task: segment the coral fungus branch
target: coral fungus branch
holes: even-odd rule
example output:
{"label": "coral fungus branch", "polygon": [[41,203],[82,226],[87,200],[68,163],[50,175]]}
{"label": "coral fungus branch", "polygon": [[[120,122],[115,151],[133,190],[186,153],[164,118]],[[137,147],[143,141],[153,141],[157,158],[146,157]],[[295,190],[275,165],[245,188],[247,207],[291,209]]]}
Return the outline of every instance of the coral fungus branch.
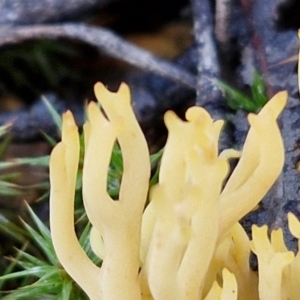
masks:
{"label": "coral fungus branch", "polygon": [[89,259],[81,247],[76,236],[74,225],[74,203],[76,176],[79,158],[79,138],[74,120],[70,112],[67,112],[63,117],[62,140],[54,149],[51,155],[50,166],[50,179],[51,183],[50,198],[50,226],[53,243],[59,260],[66,270],[74,279],[87,293],[90,298],[94,300],[101,299],[97,297],[99,288],[99,270]]}

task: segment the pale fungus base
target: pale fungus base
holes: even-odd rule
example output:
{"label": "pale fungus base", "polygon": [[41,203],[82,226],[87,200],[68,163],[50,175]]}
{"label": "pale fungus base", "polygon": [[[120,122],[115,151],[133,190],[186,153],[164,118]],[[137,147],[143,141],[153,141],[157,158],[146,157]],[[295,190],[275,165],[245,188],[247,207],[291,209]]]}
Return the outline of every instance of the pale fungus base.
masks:
{"label": "pale fungus base", "polygon": [[[117,93],[111,93],[99,82],[95,87],[95,93],[107,117],[105,117],[94,102],[88,105],[88,120],[84,127],[85,151],[83,174],[83,194],[85,210],[93,228],[91,232],[91,245],[96,254],[103,259],[102,268],[95,266],[88,258],[80,246],[74,231],[74,201],[75,185],[79,155],[79,138],[72,114],[68,112],[63,115],[62,141],[52,151],[50,165],[51,194],[50,205],[50,223],[53,242],[58,257],[62,265],[72,278],[78,283],[91,299],[116,300],[154,299],[159,300],[205,299],[210,300],[241,300],[298,299],[297,283],[300,271],[300,258],[287,250],[280,230],[272,233],[270,242],[265,228],[253,227],[253,239],[251,243],[238,221],[258,204],[278,177],[282,169],[284,160],[284,147],[276,120],[286,104],[287,92],[279,92],[265,106],[258,115],[250,114],[248,118],[251,126],[242,153],[230,149],[218,154],[218,141],[223,121],[214,121],[203,108],[193,107],[186,112],[186,121],[182,121],[172,112],[166,112],[165,121],[169,134],[161,163],[158,184],[150,190],[150,204],[144,209],[149,188],[150,165],[147,144],[131,108],[129,87],[123,83]],[[124,172],[118,201],[113,201],[106,192],[107,173],[112,149],[116,139],[121,146],[124,164]],[[259,276],[249,268],[250,249],[257,254],[259,263]],[[231,157],[240,157],[239,163],[224,187],[229,168],[228,161]],[[292,233],[300,239],[300,223],[292,216],[288,216]]]}

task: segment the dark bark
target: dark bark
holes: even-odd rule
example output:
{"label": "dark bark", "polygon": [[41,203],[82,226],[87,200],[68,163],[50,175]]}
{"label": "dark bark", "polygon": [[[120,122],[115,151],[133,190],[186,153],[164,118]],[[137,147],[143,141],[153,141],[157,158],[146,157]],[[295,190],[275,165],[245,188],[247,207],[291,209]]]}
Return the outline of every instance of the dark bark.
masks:
{"label": "dark bark", "polygon": [[[288,247],[295,250],[297,246],[295,241],[289,233],[287,224],[286,211],[291,210],[296,211],[300,207],[294,203],[299,203],[300,195],[300,174],[296,167],[299,160],[300,154],[298,143],[300,136],[300,112],[298,88],[297,86],[296,61],[284,64],[279,63],[293,56],[297,53],[298,41],[296,31],[288,30],[283,31],[279,30],[276,23],[278,19],[278,5],[283,1],[265,0],[252,1],[248,0],[243,2],[248,29],[246,31],[242,26],[234,25],[238,30],[238,38],[242,46],[241,51],[242,65],[238,68],[238,72],[244,83],[248,83],[252,76],[253,68],[258,69],[263,76],[268,87],[269,96],[274,95],[277,91],[284,90],[288,90],[289,94],[288,104],[279,120],[286,151],[285,158],[285,164],[283,172],[280,178],[267,195],[263,201],[260,209],[250,214],[243,222],[244,226],[250,230],[250,226],[254,223],[259,225],[268,224],[271,230],[275,228],[282,227],[285,233],[285,238],[288,244]],[[234,123],[236,126],[235,136],[240,146],[243,142],[248,126],[246,123],[245,113],[236,116]]]}

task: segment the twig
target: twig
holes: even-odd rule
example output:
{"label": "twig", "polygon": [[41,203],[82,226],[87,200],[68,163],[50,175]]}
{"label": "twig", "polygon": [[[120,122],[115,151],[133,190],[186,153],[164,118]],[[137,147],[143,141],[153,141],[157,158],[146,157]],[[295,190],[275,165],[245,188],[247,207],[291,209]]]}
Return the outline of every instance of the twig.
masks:
{"label": "twig", "polygon": [[225,45],[229,43],[230,36],[229,35],[229,23],[230,7],[230,0],[217,0],[216,3],[215,29],[215,33],[217,40],[221,43]]}
{"label": "twig", "polygon": [[22,25],[37,24],[49,22],[56,22],[69,20],[73,20],[78,17],[82,16],[93,10],[101,8],[108,4],[117,1],[115,0],[63,0],[65,1],[57,0],[29,0],[25,1],[15,0],[0,0],[0,24],[7,24]]}
{"label": "twig", "polygon": [[127,42],[110,31],[106,29],[87,25],[80,23],[67,23],[62,25],[44,25],[22,26],[0,26],[0,46],[7,44],[17,43],[23,40],[38,38],[60,38],[58,37],[71,38],[80,40],[96,47],[102,52],[110,56],[121,60],[145,71],[150,71],[173,80],[187,87],[194,89],[196,86],[196,81],[195,77],[185,70],[173,64],[162,59],[159,59],[149,52]]}
{"label": "twig", "polygon": [[213,20],[211,8],[209,0],[191,0],[192,8],[193,12],[194,26],[194,34],[196,45],[198,52],[198,60],[197,67],[198,71],[197,88],[197,104],[199,105],[203,104],[204,99],[209,101],[218,98],[216,94],[218,90],[211,79],[212,78],[219,78],[219,65],[217,55],[216,47],[214,39]]}

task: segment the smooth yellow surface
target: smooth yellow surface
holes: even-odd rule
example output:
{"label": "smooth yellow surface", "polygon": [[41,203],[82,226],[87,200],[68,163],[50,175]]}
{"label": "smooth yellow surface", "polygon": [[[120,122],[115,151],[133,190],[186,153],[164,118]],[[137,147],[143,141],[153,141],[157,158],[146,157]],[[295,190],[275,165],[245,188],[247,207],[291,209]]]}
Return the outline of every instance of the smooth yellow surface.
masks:
{"label": "smooth yellow surface", "polygon": [[[122,84],[117,94],[109,92],[101,83],[95,85],[95,93],[105,113],[105,117],[96,103],[89,103],[87,110],[88,120],[84,126],[85,150],[83,173],[83,196],[86,213],[93,227],[90,241],[95,253],[103,259],[102,268],[95,266],[81,249],[74,231],[74,195],[79,156],[79,137],[72,114],[68,111],[63,117],[62,141],[52,151],[50,165],[51,194],[50,205],[50,221],[53,243],[61,264],[73,279],[78,283],[91,299],[116,300],[152,300],[201,300],[256,300],[297,299],[300,273],[300,257],[286,250],[281,231],[273,232],[269,241],[266,228],[253,227],[253,240],[251,244],[238,220],[255,207],[279,176],[283,166],[284,150],[277,119],[286,102],[287,96],[286,92],[277,93],[257,115],[250,114],[248,118],[251,126],[243,149],[239,151],[228,149],[219,154],[218,143],[223,121],[214,121],[206,111],[199,107],[191,107],[186,113],[186,121],[182,121],[172,112],[165,113],[165,122],[169,132],[161,163],[158,182],[149,192],[149,206],[144,209],[148,193],[150,166],[147,144],[135,117],[130,102],[130,92],[127,85]],[[107,174],[113,145],[117,140],[121,148],[124,164],[119,200],[111,199],[107,192]],[[259,276],[249,268],[250,248],[257,254],[259,263]],[[295,236],[300,237],[300,223],[289,215],[290,229]],[[241,159],[226,183],[229,170],[228,160],[233,157]]]}

